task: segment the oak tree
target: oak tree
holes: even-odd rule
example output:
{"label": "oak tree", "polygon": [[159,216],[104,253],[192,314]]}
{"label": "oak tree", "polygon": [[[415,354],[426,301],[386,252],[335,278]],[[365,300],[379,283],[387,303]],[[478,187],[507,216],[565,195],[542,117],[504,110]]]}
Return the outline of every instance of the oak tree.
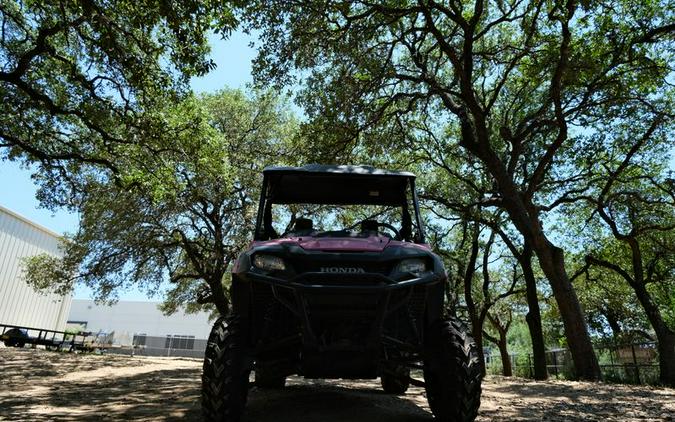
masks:
{"label": "oak tree", "polygon": [[535,254],[555,294],[578,377],[597,380],[601,375],[579,303],[565,266],[564,252],[542,223],[542,209],[550,209],[567,197],[555,193],[580,176],[577,169],[561,169],[557,158],[578,141],[579,129],[589,122],[646,100],[667,90],[673,29],[673,8],[662,2],[639,3],[628,2],[526,1],[434,1],[406,2],[333,1],[329,2],[260,0],[246,3],[244,15],[252,28],[261,31],[262,45],[256,68],[260,81],[298,82],[305,88],[300,98],[316,128],[321,128],[323,149],[330,144],[338,151],[348,151],[355,145],[383,139],[372,135],[406,125],[421,115],[432,118],[432,127],[449,126],[444,138],[446,145],[460,148],[479,161],[493,180],[497,195],[493,200],[503,209]]}

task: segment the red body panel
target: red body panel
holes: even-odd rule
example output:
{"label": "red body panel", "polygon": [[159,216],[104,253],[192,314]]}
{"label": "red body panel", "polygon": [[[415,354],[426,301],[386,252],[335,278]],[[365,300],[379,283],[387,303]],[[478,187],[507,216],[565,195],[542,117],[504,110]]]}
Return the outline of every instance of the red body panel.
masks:
{"label": "red body panel", "polygon": [[321,237],[316,237],[308,236],[306,237],[296,237],[282,238],[264,241],[256,241],[251,244],[251,248],[267,245],[273,245],[294,244],[306,250],[314,251],[349,252],[379,252],[388,247],[404,247],[415,248],[428,251],[431,247],[426,244],[417,244],[393,240],[385,236],[372,236],[365,238],[343,237],[345,238]]}

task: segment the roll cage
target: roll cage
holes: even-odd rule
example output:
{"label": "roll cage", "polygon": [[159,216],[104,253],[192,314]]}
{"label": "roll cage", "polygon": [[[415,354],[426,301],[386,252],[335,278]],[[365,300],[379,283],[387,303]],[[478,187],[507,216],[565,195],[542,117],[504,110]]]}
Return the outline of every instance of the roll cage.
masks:
{"label": "roll cage", "polygon": [[[316,204],[339,205],[379,205],[401,207],[401,234],[403,239],[418,243],[425,243],[424,233],[415,186],[415,175],[408,172],[399,172],[377,169],[370,166],[336,165],[314,165],[299,167],[268,167],[263,170],[263,180],[256,223],[254,241],[264,241],[276,237],[272,224],[272,204]],[[413,235],[411,210],[414,215],[416,231]]]}

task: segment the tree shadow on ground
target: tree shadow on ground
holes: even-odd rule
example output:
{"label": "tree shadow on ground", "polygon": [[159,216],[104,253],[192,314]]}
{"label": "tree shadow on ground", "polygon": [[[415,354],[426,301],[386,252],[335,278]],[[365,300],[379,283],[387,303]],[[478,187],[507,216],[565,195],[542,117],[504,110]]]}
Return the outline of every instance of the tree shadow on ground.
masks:
{"label": "tree shadow on ground", "polygon": [[644,420],[675,421],[675,408],[668,408],[668,403],[675,403],[675,390],[642,386],[615,385],[611,384],[555,381],[537,382],[520,379],[510,380],[497,378],[485,386],[484,400],[490,404],[499,403],[499,406],[489,405],[481,408],[481,420],[492,421],[502,420],[529,421],[541,420],[554,421],[621,421]]}
{"label": "tree shadow on ground", "polygon": [[[61,354],[37,350],[12,350],[0,348],[0,420],[44,421],[155,420],[174,420],[201,421],[200,400],[201,362],[197,360]],[[639,421],[675,421],[675,390],[652,387],[553,381],[541,382],[490,376],[484,383],[482,405],[478,421]],[[393,422],[432,422],[433,418],[428,409],[423,389],[412,387],[401,397],[383,393],[377,380],[308,380],[290,376],[286,388],[278,390],[262,390],[254,387],[250,392],[245,422],[334,422],[338,421]]]}
{"label": "tree shadow on ground", "polygon": [[308,380],[292,377],[285,388],[280,390],[259,390],[255,388],[250,392],[246,422],[288,422],[295,421],[318,422],[332,422],[353,420],[373,422],[397,421],[426,422],[432,421],[433,417],[426,407],[426,400],[420,389],[412,388],[403,396],[390,395],[383,392],[376,381]]}
{"label": "tree shadow on ground", "polygon": [[65,352],[47,351],[42,349],[27,348],[2,348],[4,353],[0,353],[0,368],[2,368],[3,382],[9,385],[13,385],[12,388],[30,387],[24,380],[57,378],[73,372],[83,372],[92,371],[100,368],[135,367],[145,366],[147,362],[137,358],[126,356],[116,356],[112,359],[106,355],[71,353]]}
{"label": "tree shadow on ground", "polygon": [[[201,364],[189,361],[190,368],[167,368],[136,374],[131,371],[122,372],[122,367],[136,366],[137,361],[115,356],[107,359],[86,359],[83,363],[77,356],[53,354],[43,351],[15,352],[16,359],[5,359],[4,363],[11,363],[2,370],[16,381],[22,379],[26,389],[16,390],[6,384],[0,396],[0,419],[38,421],[43,420],[66,421],[131,420],[171,420],[200,421],[201,417],[199,398],[200,390]],[[420,389],[411,389],[411,393],[401,397],[384,394],[375,381],[317,381],[291,377],[286,388],[278,390],[263,390],[253,387],[250,392],[245,421],[252,422],[320,421],[327,422],[348,420],[429,422],[433,419],[430,413],[417,403],[426,403]],[[100,377],[92,376],[92,371],[106,366],[116,369]],[[73,371],[83,375],[79,378],[58,376]]]}
{"label": "tree shadow on ground", "polygon": [[72,421],[125,420],[200,420],[198,402],[198,381],[199,371],[195,369],[168,369],[130,376],[113,377],[90,380],[61,383],[57,379],[42,388],[34,388],[30,394],[5,397],[0,398],[0,416],[4,416],[11,420],[49,420]]}

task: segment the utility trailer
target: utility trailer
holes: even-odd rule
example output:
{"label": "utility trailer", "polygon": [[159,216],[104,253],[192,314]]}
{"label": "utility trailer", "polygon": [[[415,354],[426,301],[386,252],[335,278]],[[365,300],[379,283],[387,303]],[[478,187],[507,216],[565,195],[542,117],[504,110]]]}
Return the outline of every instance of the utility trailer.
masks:
{"label": "utility trailer", "polygon": [[80,331],[76,333],[70,333],[63,331],[5,324],[0,324],[0,340],[8,347],[25,347],[26,345],[37,346],[43,346],[49,350],[87,351],[90,352],[99,348],[94,342],[87,340],[93,333]]}

